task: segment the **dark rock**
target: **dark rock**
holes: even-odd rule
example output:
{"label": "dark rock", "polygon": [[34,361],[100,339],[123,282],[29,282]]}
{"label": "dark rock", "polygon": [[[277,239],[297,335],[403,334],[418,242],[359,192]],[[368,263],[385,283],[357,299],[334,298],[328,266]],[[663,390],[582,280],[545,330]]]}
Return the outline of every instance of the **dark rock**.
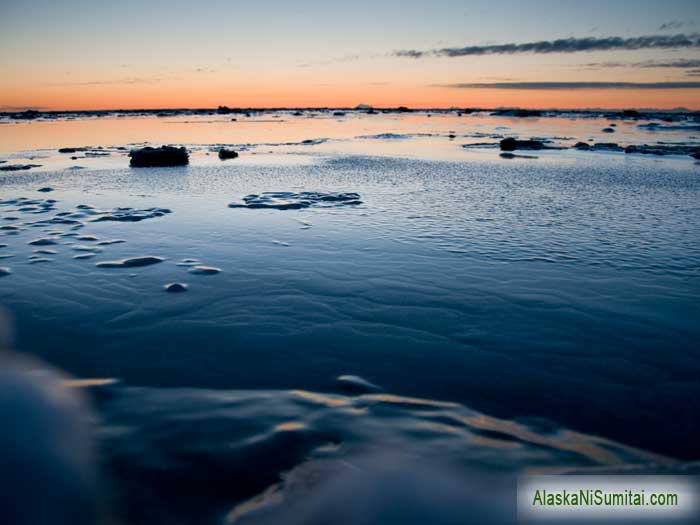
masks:
{"label": "dark rock", "polygon": [[681,123],[669,125],[662,125],[655,122],[651,122],[646,124],[641,124],[636,127],[646,129],[653,132],[674,131],[682,131],[693,132],[700,131],[700,125],[696,123]]}
{"label": "dark rock", "polygon": [[499,147],[499,143],[493,142],[479,142],[477,143],[473,143],[463,144],[462,147],[465,148],[487,148],[485,147],[492,148]]}
{"label": "dark rock", "polygon": [[170,284],[166,284],[164,288],[166,292],[172,293],[176,293],[183,292],[187,291],[188,287],[186,284],[182,283],[168,283]]}
{"label": "dark rock", "polygon": [[521,155],[515,154],[511,152],[503,152],[498,155],[502,158],[507,159],[524,158],[522,159],[535,159],[539,158],[537,156],[527,155]]}
{"label": "dark rock", "polygon": [[79,152],[86,151],[86,148],[82,147],[65,147],[59,149],[58,152],[67,154],[71,153],[75,153]]}
{"label": "dark rock", "polygon": [[644,144],[642,145],[630,145],[624,148],[625,153],[634,153],[660,156],[669,155],[689,155],[694,158],[699,158],[700,154],[700,147],[692,146],[669,144],[648,145]]}
{"label": "dark rock", "polygon": [[611,151],[620,152],[625,150],[616,143],[598,143],[590,144],[583,142],[577,142],[573,147],[576,149],[584,151]]}
{"label": "dark rock", "polygon": [[40,112],[35,110],[28,110],[21,112],[12,114],[12,118],[16,119],[25,120],[30,120],[38,118],[40,116]]}
{"label": "dark rock", "polygon": [[13,171],[28,170],[37,167],[41,167],[41,165],[35,164],[28,164],[24,165],[20,164],[11,164],[13,165],[0,166],[0,171]]}
{"label": "dark rock", "polygon": [[491,115],[496,116],[507,116],[521,118],[534,117],[538,117],[542,116],[542,112],[540,110],[518,109],[502,109],[491,112]]}
{"label": "dark rock", "polygon": [[0,277],[7,276],[11,274],[12,273],[9,267],[0,267]]}
{"label": "dark rock", "polygon": [[612,127],[602,128],[602,132],[607,133],[614,133],[615,131]]}
{"label": "dark rock", "polygon": [[37,190],[38,192],[42,192],[47,193],[45,192],[50,192],[54,191],[54,189],[50,187],[42,187]]}
{"label": "dark rock", "polygon": [[131,167],[166,167],[187,165],[189,161],[189,156],[188,151],[183,147],[164,146],[157,148],[147,147],[136,150],[132,150],[129,154]]}
{"label": "dark rock", "polygon": [[541,150],[546,148],[545,144],[541,141],[537,140],[520,140],[513,138],[506,138],[500,141],[500,149],[504,151],[527,150]]}
{"label": "dark rock", "polygon": [[634,110],[625,110],[621,112],[618,115],[624,118],[638,118],[640,117],[640,113],[638,111]]}
{"label": "dark rock", "polygon": [[623,151],[623,148],[616,143],[595,143],[592,148],[593,150],[600,151]]}
{"label": "dark rock", "polygon": [[236,151],[223,148],[221,148],[218,152],[218,157],[222,160],[238,158],[238,154]]}

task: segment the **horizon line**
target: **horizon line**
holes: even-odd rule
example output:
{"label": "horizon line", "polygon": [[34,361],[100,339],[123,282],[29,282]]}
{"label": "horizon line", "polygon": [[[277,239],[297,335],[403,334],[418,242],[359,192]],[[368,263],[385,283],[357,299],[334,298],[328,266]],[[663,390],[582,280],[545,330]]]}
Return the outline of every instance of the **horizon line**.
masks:
{"label": "horizon line", "polygon": [[[389,112],[440,111],[485,112],[489,111],[520,110],[548,112],[572,112],[629,111],[679,113],[695,113],[700,112],[700,108],[689,108],[685,107],[665,108],[635,107],[631,106],[621,107],[582,107],[576,108],[505,106],[487,107],[465,106],[450,106],[446,107],[432,106],[417,106],[409,107],[404,105],[376,106],[365,104],[360,104],[355,106],[265,106],[231,107],[224,105],[216,107],[164,107],[81,109],[42,109],[41,106],[0,107],[0,115],[7,115],[27,113],[53,114],[68,113],[120,113],[198,111],[215,112],[223,115],[258,111],[317,111],[324,110],[365,112],[371,110]],[[226,108],[223,112],[219,112],[219,108]]]}

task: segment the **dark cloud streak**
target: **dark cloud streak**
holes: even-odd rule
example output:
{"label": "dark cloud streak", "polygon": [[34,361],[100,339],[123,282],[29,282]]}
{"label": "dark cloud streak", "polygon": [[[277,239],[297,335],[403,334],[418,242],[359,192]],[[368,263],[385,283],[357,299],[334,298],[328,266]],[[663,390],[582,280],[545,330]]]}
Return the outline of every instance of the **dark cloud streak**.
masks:
{"label": "dark cloud streak", "polygon": [[393,52],[394,56],[413,58],[417,59],[431,56],[444,57],[452,57],[526,53],[535,54],[570,53],[616,50],[663,49],[684,48],[700,48],[700,34],[677,34],[675,35],[653,35],[628,38],[618,37],[603,37],[570,38],[524,43],[509,43],[503,44],[444,48],[426,51],[412,50],[401,50]]}
{"label": "dark cloud streak", "polygon": [[677,82],[590,82],[583,81],[579,82],[505,82],[483,83],[463,83],[440,85],[436,87],[442,87],[466,89],[488,89],[511,90],[560,90],[583,89],[642,89],[646,90],[661,89],[700,89],[700,82],[693,81]]}
{"label": "dark cloud streak", "polygon": [[681,21],[674,20],[662,24],[659,26],[659,30],[679,29],[679,28],[683,27],[684,23]]}
{"label": "dark cloud streak", "polygon": [[625,63],[623,62],[599,62],[586,64],[586,67],[593,68],[622,68],[626,67],[645,68],[667,68],[690,69],[700,68],[700,59],[674,59],[670,60],[651,60],[636,62]]}

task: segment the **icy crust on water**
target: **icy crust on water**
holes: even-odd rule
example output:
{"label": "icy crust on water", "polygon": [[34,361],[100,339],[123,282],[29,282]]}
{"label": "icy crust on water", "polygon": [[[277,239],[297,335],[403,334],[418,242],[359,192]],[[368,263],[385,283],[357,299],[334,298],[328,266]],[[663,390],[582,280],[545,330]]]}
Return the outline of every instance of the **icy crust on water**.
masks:
{"label": "icy crust on water", "polygon": [[[112,209],[103,210],[87,204],[80,204],[71,209],[55,213],[52,217],[35,220],[25,221],[21,224],[26,227],[35,227],[53,224],[83,226],[85,222],[115,221],[126,222],[137,222],[148,219],[155,218],[171,213],[170,209],[154,207],[143,209],[137,209],[129,207],[119,207]],[[19,197],[12,199],[0,200],[0,207],[4,207],[3,211],[16,212],[26,214],[46,214],[56,211],[57,200],[53,199],[33,199],[25,197]],[[21,229],[19,226],[12,224],[8,229]],[[16,220],[11,217],[4,216],[4,220]]]}
{"label": "icy crust on water", "polygon": [[294,192],[266,192],[259,195],[253,194],[243,197],[244,204],[234,203],[229,204],[229,208],[270,209],[276,209],[281,210],[306,208],[314,206],[357,205],[363,203],[360,199],[360,195],[356,193],[332,193],[310,192],[292,193]]}
{"label": "icy crust on water", "polygon": [[[698,241],[700,185],[696,167],[686,160],[583,155],[572,162],[546,160],[438,162],[359,155],[320,159],[313,165],[258,166],[224,164],[142,170],[85,170],[16,176],[0,181],[3,200],[14,202],[0,208],[0,249],[0,266],[10,270],[0,285],[3,305],[15,315],[20,347],[80,376],[115,374],[136,385],[327,390],[324,378],[337,374],[339,366],[395,393],[458,401],[503,417],[529,414],[547,417],[563,425],[676,457],[697,458],[700,428],[694,408],[700,396],[698,339],[700,245]],[[298,193],[312,189],[327,194],[355,191],[361,196],[362,206],[315,205],[296,211],[235,210],[227,207],[234,197],[282,190]],[[125,208],[164,208],[174,212],[140,221],[91,221],[99,212]],[[100,268],[95,263],[127,260],[144,256],[162,257],[163,262],[141,267]],[[166,293],[163,287],[171,282],[188,285],[186,293]],[[642,404],[647,422],[640,430],[637,408]],[[29,245],[39,239],[53,239],[57,244]],[[36,249],[53,249],[57,254],[35,254]],[[51,261],[29,263],[34,254]],[[36,192],[50,185],[54,192]]]}
{"label": "icy crust on water", "polygon": [[[78,381],[93,398],[100,414],[99,436],[105,473],[115,485],[111,505],[125,522],[136,524],[185,523],[294,523],[294,513],[283,515],[352,471],[370,473],[384,463],[396,462],[404,471],[403,482],[428,478],[438,483],[447,476],[462,488],[476,472],[484,484],[484,470],[514,474],[526,469],[556,473],[569,469],[618,468],[623,465],[674,467],[676,462],[601,438],[570,431],[546,420],[514,421],[490,417],[456,403],[378,393],[349,396],[308,391],[239,391],[129,387],[107,381]],[[476,487],[461,494],[454,518],[471,516],[469,495]],[[378,487],[372,498],[387,498],[398,487],[393,484]],[[427,466],[450,466],[446,472],[425,472]],[[347,499],[361,498],[361,493],[345,491]],[[434,503],[442,503],[437,492],[428,499]]]}
{"label": "icy crust on water", "polygon": [[96,217],[91,220],[95,222],[106,221],[138,222],[142,220],[159,217],[172,212],[170,209],[153,207],[142,210],[126,207],[124,208],[116,208],[112,210],[107,210],[102,212],[98,212]]}

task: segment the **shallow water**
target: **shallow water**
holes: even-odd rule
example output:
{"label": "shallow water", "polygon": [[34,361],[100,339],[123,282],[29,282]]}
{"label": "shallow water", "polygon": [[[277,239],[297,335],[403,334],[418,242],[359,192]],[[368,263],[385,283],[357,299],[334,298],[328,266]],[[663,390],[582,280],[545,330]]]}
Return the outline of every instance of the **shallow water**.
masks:
{"label": "shallow water", "polygon": [[[341,119],[277,117],[284,122],[249,124],[245,133],[224,118],[193,124],[153,118],[37,122],[0,125],[4,160],[43,163],[42,168],[0,174],[0,221],[2,265],[12,272],[0,277],[0,299],[17,321],[16,348],[39,356],[81,378],[118,377],[127,385],[150,388],[119,390],[144,411],[133,417],[147,427],[201,399],[218,400],[199,414],[218,432],[230,431],[216,403],[234,403],[247,424],[268,430],[292,422],[292,434],[315,426],[307,420],[327,417],[324,398],[309,398],[324,408],[298,408],[298,391],[337,392],[336,376],[353,373],[392,395],[421,398],[448,411],[475,410],[499,418],[495,431],[536,418],[559,436],[547,452],[491,434],[450,441],[459,455],[488,466],[495,448],[502,467],[620,464],[651,461],[657,457],[634,451],[609,461],[572,449],[577,439],[565,427],[619,442],[601,448],[638,447],[670,458],[697,459],[700,455],[700,300],[700,169],[690,157],[559,150],[537,151],[535,159],[501,159],[497,148],[462,148],[463,143],[496,140],[466,135],[561,137],[552,143],[569,145],[597,135],[608,122],[589,119],[512,119],[488,117],[356,115]],[[421,413],[400,416],[381,410],[385,402],[372,397],[368,403],[340,398],[331,418],[342,428],[330,442],[375,442],[374,430],[400,434],[411,446],[432,448],[422,429],[452,440],[451,422]],[[187,168],[129,169],[124,146],[147,139],[188,144],[194,152]],[[361,203],[326,201],[296,209],[247,209],[228,206],[264,192],[358,193]],[[634,122],[619,122],[615,140],[633,145],[658,140],[693,143],[695,131],[650,131]],[[280,459],[246,497],[253,496],[307,456],[306,444],[293,458]],[[48,147],[109,145],[110,155],[72,160]],[[216,143],[247,144],[238,159],[221,162],[214,153]],[[93,135],[69,132],[71,145],[51,134],[52,124],[93,130]],[[206,446],[173,432],[164,438],[202,449]],[[121,412],[105,410],[105,425],[121,426]],[[41,248],[55,250],[39,265],[29,259]],[[149,265],[103,264],[150,256]],[[169,283],[187,284],[183,293],[166,293]],[[127,214],[143,220],[94,220]],[[37,131],[34,149],[26,148],[33,125]],[[310,448],[326,444],[326,437],[308,441]],[[217,462],[218,445],[207,454]]]}

